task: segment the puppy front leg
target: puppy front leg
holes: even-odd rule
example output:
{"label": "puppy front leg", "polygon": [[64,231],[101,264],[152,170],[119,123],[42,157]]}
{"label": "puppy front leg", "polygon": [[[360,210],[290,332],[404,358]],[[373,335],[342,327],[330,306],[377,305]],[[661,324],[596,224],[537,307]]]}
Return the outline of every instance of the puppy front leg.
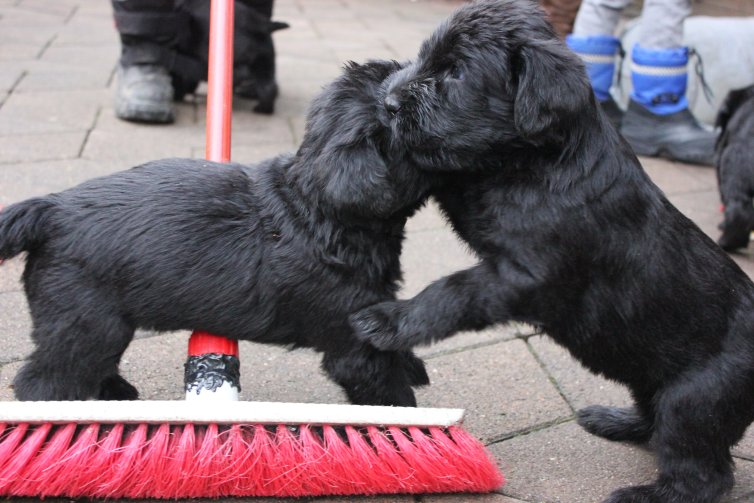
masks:
{"label": "puppy front leg", "polygon": [[432,283],[412,299],[381,302],[350,315],[349,320],[357,336],[381,350],[407,350],[417,345],[426,344],[446,338],[461,330],[478,330],[495,323],[505,321],[509,318],[505,292],[495,265],[485,261],[472,268],[452,274]]}
{"label": "puppy front leg", "polygon": [[739,159],[748,158],[749,153],[740,152],[739,148],[729,147],[722,155],[718,171],[719,188],[721,199],[724,205],[724,220],[720,226],[722,233],[717,243],[726,251],[731,251],[748,246],[750,233],[754,227],[754,209],[752,205],[752,194],[754,194],[754,167],[741,163]]}

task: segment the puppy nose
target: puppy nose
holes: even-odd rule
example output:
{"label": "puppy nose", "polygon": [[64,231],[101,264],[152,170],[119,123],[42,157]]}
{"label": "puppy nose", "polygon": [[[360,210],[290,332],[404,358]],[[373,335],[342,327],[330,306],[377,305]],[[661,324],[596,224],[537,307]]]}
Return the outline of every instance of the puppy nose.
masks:
{"label": "puppy nose", "polygon": [[389,113],[394,114],[399,111],[401,106],[400,101],[395,93],[391,93],[386,97],[384,101],[384,105],[386,109]]}

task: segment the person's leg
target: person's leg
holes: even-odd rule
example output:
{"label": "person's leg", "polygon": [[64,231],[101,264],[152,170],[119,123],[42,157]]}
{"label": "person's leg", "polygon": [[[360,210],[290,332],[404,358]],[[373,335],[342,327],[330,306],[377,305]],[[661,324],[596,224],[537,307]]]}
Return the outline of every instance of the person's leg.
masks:
{"label": "person's leg", "polygon": [[683,46],[683,21],[691,12],[690,0],[645,0],[639,28],[639,42],[632,48],[632,74],[633,90],[631,94],[628,109],[623,119],[621,132],[638,155],[663,156],[679,161],[700,164],[713,164],[715,134],[701,127],[689,110],[685,94],[687,85],[688,48]]}
{"label": "person's leg", "polygon": [[177,9],[174,0],[111,0],[115,23],[120,35],[122,49],[118,67],[118,83],[115,103],[116,115],[121,119],[134,121],[156,123],[172,122],[174,118],[173,105],[175,79],[188,75],[200,80],[206,77],[206,67],[178,53],[177,49],[180,41],[190,36],[189,17]]}
{"label": "person's leg", "polygon": [[158,27],[163,24],[170,25],[174,15],[174,0],[112,0],[116,28],[120,34],[122,50],[118,68],[118,78],[115,106],[116,116],[125,120],[160,123],[172,122],[174,118],[173,107],[173,91],[169,74],[161,61],[161,47],[171,42],[172,30],[168,29],[163,32]]}
{"label": "person's leg", "polygon": [[581,57],[585,64],[595,95],[615,127],[620,128],[622,112],[610,95],[610,89],[612,85],[615,68],[615,59],[620,47],[620,41],[613,35],[623,10],[632,0],[583,0],[574,24],[573,33],[566,38],[567,45]]}
{"label": "person's leg", "polygon": [[589,36],[602,35],[613,36],[620,20],[623,9],[630,4],[633,0],[583,0],[575,20],[572,34],[576,36]]}

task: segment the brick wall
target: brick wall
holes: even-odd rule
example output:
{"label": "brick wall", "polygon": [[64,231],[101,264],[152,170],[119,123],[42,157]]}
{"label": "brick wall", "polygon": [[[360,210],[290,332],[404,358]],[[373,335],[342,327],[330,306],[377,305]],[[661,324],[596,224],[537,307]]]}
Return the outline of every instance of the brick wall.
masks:
{"label": "brick wall", "polygon": [[754,0],[693,0],[693,15],[724,16],[754,16]]}

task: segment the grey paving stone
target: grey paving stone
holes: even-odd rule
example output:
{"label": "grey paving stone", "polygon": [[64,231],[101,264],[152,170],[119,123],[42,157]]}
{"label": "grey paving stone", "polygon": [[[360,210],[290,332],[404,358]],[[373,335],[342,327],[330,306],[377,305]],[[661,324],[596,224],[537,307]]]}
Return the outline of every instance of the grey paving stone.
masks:
{"label": "grey paving stone", "polygon": [[731,492],[727,497],[723,499],[723,503],[732,502],[749,502],[754,501],[754,462],[749,460],[735,459],[735,470],[736,484]]}
{"label": "grey paving stone", "polygon": [[719,195],[716,189],[708,189],[708,190],[689,193],[670,195],[668,198],[677,208],[695,223],[709,236],[714,240],[718,238],[720,232],[717,227],[722,218],[721,214],[719,213],[720,203]]}
{"label": "grey paving stone", "polygon": [[[295,145],[299,145],[303,140],[305,129],[305,121],[302,115],[289,117],[289,125],[290,125]],[[288,107],[293,106],[300,106],[303,101],[296,103],[297,99],[294,99],[284,96],[284,93],[281,97],[284,105]],[[302,106],[302,110],[307,110],[308,102]]]}
{"label": "grey paving stone", "polygon": [[[284,18],[292,27],[280,33],[274,38],[276,52],[282,56],[299,58],[303,60],[309,60],[320,61],[325,63],[329,63],[340,60],[335,55],[332,49],[324,46],[318,42],[318,35],[308,26],[303,26],[300,21]],[[279,82],[279,84],[285,84],[285,82]]]}
{"label": "grey paving stone", "polygon": [[443,341],[427,346],[416,348],[416,354],[423,358],[429,358],[461,350],[467,348],[472,348],[476,347],[513,339],[519,334],[520,327],[514,323],[509,325],[496,326],[477,332],[462,332]]}
{"label": "grey paving stone", "polygon": [[750,245],[747,249],[738,251],[729,255],[742,269],[750,278],[754,278],[754,248]]}
{"label": "grey paving stone", "polygon": [[420,231],[434,229],[450,229],[449,225],[444,217],[441,213],[438,206],[434,200],[430,198],[426,205],[424,206],[408,220],[406,228],[407,232]]}
{"label": "grey paving stone", "polygon": [[629,406],[633,403],[626,388],[589,372],[563,348],[554,343],[551,339],[545,336],[536,336],[528,339],[528,342],[572,407],[576,410],[592,404],[619,406]]}
{"label": "grey paving stone", "polygon": [[291,83],[300,82],[305,82],[309,85],[321,87],[332,80],[340,74],[343,62],[333,57],[331,61],[310,60],[305,58],[300,58],[293,55],[280,54],[276,59],[277,71],[277,78],[282,87],[290,89]]}
{"label": "grey paving stone", "polygon": [[123,122],[121,127],[117,131],[113,130],[108,131],[97,128],[90,133],[81,157],[92,160],[97,159],[109,162],[120,161],[124,168],[153,160],[170,157],[190,157],[192,153],[192,146],[204,144],[204,132],[196,128],[185,128],[153,125],[147,126]]}
{"label": "grey paving stone", "polygon": [[[23,255],[7,260],[0,264],[0,293],[13,292],[18,292],[22,291],[21,276],[25,264]],[[4,309],[2,312],[4,317]]]}
{"label": "grey paving stone", "polygon": [[[119,37],[113,22],[112,7],[105,2],[95,2],[80,3],[76,11],[66,24],[59,27],[53,45],[57,47],[97,45],[119,45]],[[91,9],[97,4],[105,4],[106,9]]]}
{"label": "grey paving stone", "polygon": [[[37,10],[15,7],[6,7],[1,10],[0,24],[13,30],[15,35],[26,30],[37,32],[39,35],[30,35],[27,39],[21,38],[26,44],[31,40],[33,45],[41,44],[46,45],[54,39],[55,33],[71,12],[72,7],[67,6],[63,6],[64,12],[54,8],[48,11],[44,9]],[[31,58],[35,57],[40,51],[38,50]],[[12,42],[9,46],[15,46]]]}
{"label": "grey paving stone", "polygon": [[[251,111],[251,101],[236,99],[234,103],[234,113],[232,119],[232,146],[248,146],[252,147],[264,144],[278,144],[285,143],[293,145],[293,136],[288,119],[284,116],[256,114]],[[206,108],[202,103],[197,110],[197,126],[203,131],[206,126]]]}
{"label": "grey paving stone", "polygon": [[[48,133],[0,136],[0,165],[4,164],[43,160],[68,159],[77,157],[87,136],[86,131],[77,131],[73,132]],[[0,111],[4,110],[5,106]]]}
{"label": "grey paving stone", "polygon": [[25,296],[22,292],[16,291],[0,293],[0,308],[3,314],[0,318],[0,346],[2,350],[0,354],[0,364],[15,361],[25,357],[32,351],[33,347],[29,335],[32,327]]}
{"label": "grey paving stone", "polygon": [[89,91],[75,90],[64,90],[66,91],[13,93],[6,101],[0,111],[0,135],[12,135],[84,131],[92,127],[98,110],[105,102],[109,103],[109,93],[104,90]]}
{"label": "grey paving stone", "polygon": [[430,283],[444,276],[469,267],[479,262],[448,228],[432,230],[409,232],[405,240],[401,257],[401,262],[404,273],[404,284],[399,294],[400,298],[409,298],[418,293]]}
{"label": "grey paving stone", "polygon": [[[499,461],[507,480],[502,493],[530,501],[573,503],[590,503],[604,499],[610,492],[621,487],[651,483],[658,475],[653,453],[646,448],[624,443],[610,442],[588,434],[572,421],[526,435],[522,435],[491,446],[490,450]],[[731,493],[721,501],[727,503],[740,500],[751,493],[754,463],[744,460],[736,460],[737,484]]]}
{"label": "grey paving stone", "polygon": [[421,500],[424,503],[465,503],[469,502],[480,503],[519,503],[524,500],[521,500],[502,495],[502,494],[493,493],[491,494],[485,494],[481,495],[473,494],[443,495],[437,495],[423,496]]}
{"label": "grey paving stone", "polygon": [[9,43],[0,44],[0,62],[11,61],[22,61],[34,59],[41,53],[46,44],[46,43],[35,44],[16,42],[7,42]]}
{"label": "grey paving stone", "polygon": [[96,47],[89,48],[73,47],[61,49],[50,49],[45,53],[74,50],[88,53],[92,58],[96,55],[107,55],[109,60],[101,63],[84,61],[77,63],[50,61],[34,61],[26,65],[27,73],[17,87],[18,92],[37,91],[70,90],[78,90],[82,89],[99,90],[105,87],[111,78],[117,59],[119,48],[112,46]]}
{"label": "grey paving stone", "polygon": [[106,175],[127,167],[122,165],[116,160],[108,162],[74,158],[59,160],[32,162],[22,162],[10,164],[0,165],[0,204],[7,204],[25,199],[29,197],[45,195],[53,192],[57,192],[71,187],[91,178]]}
{"label": "grey paving stone", "polygon": [[23,363],[19,361],[14,363],[6,364],[0,364],[0,401],[10,401],[15,400],[12,383],[13,379]]}
{"label": "grey paving stone", "polygon": [[468,412],[464,423],[468,431],[480,438],[487,440],[507,435],[539,425],[561,420],[571,415],[571,410],[560,396],[522,340],[512,340],[488,346],[430,359],[426,363],[432,386],[419,390],[417,396],[420,406],[465,408]]}
{"label": "grey paving stone", "polygon": [[17,9],[34,14],[38,13],[39,15],[54,16],[63,21],[68,18],[80,2],[75,0],[58,0],[51,4],[43,0],[21,0],[17,5]]}
{"label": "grey paving stone", "polygon": [[311,502],[322,503],[344,503],[358,500],[359,502],[368,503],[412,503],[418,500],[415,497],[407,495],[404,496],[399,495],[395,496],[367,496],[355,497],[355,496],[331,498],[329,497],[312,499]]}
{"label": "grey paving stone", "polygon": [[656,475],[655,463],[651,453],[641,448],[626,444],[608,442],[586,433],[572,421],[526,435],[522,435],[489,447],[500,464],[507,481],[503,489],[503,494],[529,501],[553,503],[590,503],[601,501],[612,491],[623,486],[650,482]]}
{"label": "grey paving stone", "polygon": [[21,78],[25,71],[26,65],[20,62],[6,61],[0,61],[0,89],[4,92],[9,91],[15,87]]}
{"label": "grey paving stone", "polygon": [[754,462],[754,428],[750,428],[746,432],[744,436],[740,442],[733,448],[733,453],[734,455],[746,458]]}
{"label": "grey paving stone", "polygon": [[340,387],[329,380],[320,368],[321,355],[311,350],[305,349],[291,351],[273,346],[246,342],[241,344],[242,376],[242,395],[244,399],[262,401],[277,401],[307,403],[348,403]]}
{"label": "grey paving stone", "polygon": [[690,192],[695,192],[712,189],[716,189],[717,185],[715,175],[715,169],[708,167],[695,167],[666,161],[662,159],[641,157],[640,161],[644,169],[651,178],[666,194],[680,194]]}

